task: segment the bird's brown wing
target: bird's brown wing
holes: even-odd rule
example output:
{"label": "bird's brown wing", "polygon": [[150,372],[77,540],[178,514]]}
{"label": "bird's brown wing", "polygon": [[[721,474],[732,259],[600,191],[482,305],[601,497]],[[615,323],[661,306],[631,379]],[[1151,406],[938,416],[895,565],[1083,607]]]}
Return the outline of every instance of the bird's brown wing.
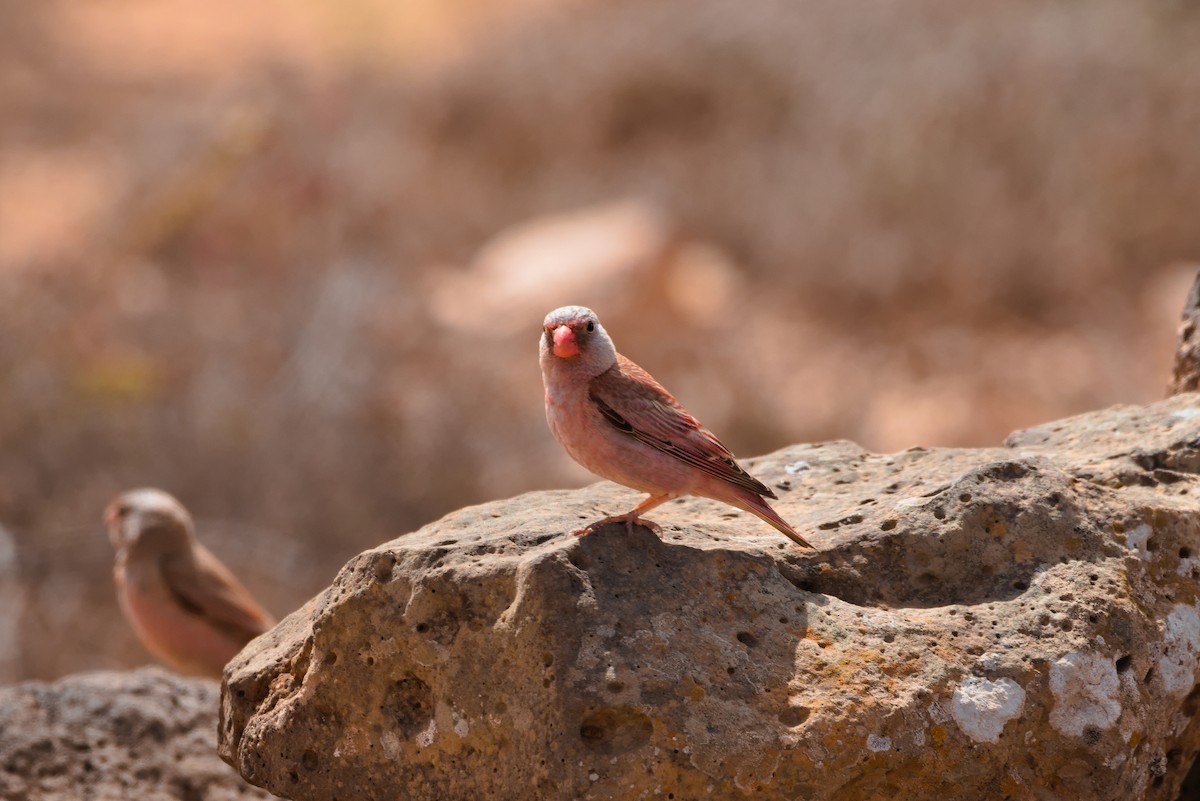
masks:
{"label": "bird's brown wing", "polygon": [[593,379],[589,386],[589,397],[606,420],[617,429],[658,450],[670,455],[730,484],[770,498],[777,497],[769,488],[743,470],[735,461],[732,453],[675,400],[673,396],[644,370],[619,353],[616,364],[606,372]]}
{"label": "bird's brown wing", "polygon": [[161,565],[166,585],[181,606],[206,619],[233,639],[244,643],[264,632],[274,624],[273,618],[262,608],[224,565],[204,547],[198,544],[193,549],[194,557],[185,552],[167,554],[163,557]]}

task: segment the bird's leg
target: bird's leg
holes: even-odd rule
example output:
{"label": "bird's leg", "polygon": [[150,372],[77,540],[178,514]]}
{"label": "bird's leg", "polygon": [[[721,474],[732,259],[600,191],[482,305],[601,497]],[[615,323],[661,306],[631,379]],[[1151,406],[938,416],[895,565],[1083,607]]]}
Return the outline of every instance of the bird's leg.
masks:
{"label": "bird's leg", "polygon": [[632,528],[635,523],[647,523],[652,529],[659,530],[657,525],[640,519],[642,514],[676,497],[669,494],[653,495],[644,500],[629,512],[621,515],[611,516],[595,522],[583,529],[573,532],[574,536],[581,536],[590,533],[598,528],[611,523],[624,522],[628,533],[632,534]]}
{"label": "bird's leg", "polygon": [[[657,495],[653,495],[649,497],[636,506],[633,510],[617,519],[625,518],[627,532],[631,534],[634,523],[639,522],[642,514],[670,500],[672,496],[668,494]],[[659,528],[655,525],[651,524],[655,529]]]}

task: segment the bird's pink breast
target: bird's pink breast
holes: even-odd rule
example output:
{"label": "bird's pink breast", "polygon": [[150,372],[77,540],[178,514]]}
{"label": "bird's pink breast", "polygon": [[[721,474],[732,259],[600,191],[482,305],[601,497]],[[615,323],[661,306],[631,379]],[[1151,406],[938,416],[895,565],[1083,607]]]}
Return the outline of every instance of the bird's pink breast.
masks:
{"label": "bird's pink breast", "polygon": [[224,665],[241,650],[241,645],[235,642],[207,622],[203,617],[181,607],[164,587],[140,587],[131,583],[120,582],[120,602],[126,616],[145,647],[163,662],[184,673],[209,676],[220,675]]}
{"label": "bird's pink breast", "polygon": [[695,492],[704,475],[680,460],[650,447],[613,427],[601,414],[585,393],[556,392],[547,389],[547,419],[552,432],[573,459],[592,472],[602,477],[644,492],[655,494],[687,494]]}

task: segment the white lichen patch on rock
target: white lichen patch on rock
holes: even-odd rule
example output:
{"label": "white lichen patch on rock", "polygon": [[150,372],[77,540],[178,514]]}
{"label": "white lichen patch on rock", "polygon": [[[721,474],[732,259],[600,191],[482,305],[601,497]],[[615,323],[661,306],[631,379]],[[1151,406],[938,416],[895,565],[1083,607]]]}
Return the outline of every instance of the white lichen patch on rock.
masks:
{"label": "white lichen patch on rock", "polygon": [[1001,678],[994,681],[982,677],[970,676],[963,680],[953,692],[952,714],[960,729],[974,741],[994,743],[998,741],[1005,724],[1020,714],[1024,706],[1025,692],[1013,679]]}
{"label": "white lichen patch on rock", "polygon": [[1103,730],[1110,727],[1120,718],[1121,706],[1118,696],[1120,683],[1114,662],[1100,654],[1093,653],[1071,652],[1061,657],[1051,666],[1049,684],[1055,703],[1050,715],[1050,723],[1057,731],[1074,736],[1082,736],[1086,728],[1093,727]]}
{"label": "white lichen patch on rock", "polygon": [[1147,524],[1143,524],[1127,532],[1126,539],[1126,545],[1131,550],[1135,550],[1142,559],[1150,559],[1151,551],[1148,549],[1147,544],[1153,532],[1152,527]]}
{"label": "white lichen patch on rock", "polygon": [[419,746],[426,748],[432,745],[437,734],[437,725],[436,720],[431,719],[427,727],[416,735],[416,741]]}
{"label": "white lichen patch on rock", "polygon": [[890,750],[892,746],[892,742],[890,737],[873,734],[868,736],[866,744],[869,750],[876,753]]}
{"label": "white lichen patch on rock", "polygon": [[1180,604],[1175,606],[1168,615],[1164,624],[1164,651],[1159,660],[1159,667],[1165,689],[1173,695],[1184,695],[1190,691],[1194,683],[1197,654],[1200,654],[1200,614],[1195,607]]}
{"label": "white lichen patch on rock", "polygon": [[390,759],[394,759],[398,758],[401,752],[401,743],[397,734],[390,730],[384,730],[380,736],[380,746],[386,758]]}

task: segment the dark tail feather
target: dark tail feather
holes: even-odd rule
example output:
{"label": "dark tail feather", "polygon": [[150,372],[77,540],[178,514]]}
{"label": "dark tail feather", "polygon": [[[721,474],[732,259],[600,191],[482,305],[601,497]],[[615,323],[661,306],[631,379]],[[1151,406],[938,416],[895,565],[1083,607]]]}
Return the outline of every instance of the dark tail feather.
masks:
{"label": "dark tail feather", "polygon": [[775,512],[765,499],[751,493],[740,493],[742,503],[738,505],[745,510],[753,514],[768,523],[800,546],[808,548],[815,548],[802,537],[785,521]]}

